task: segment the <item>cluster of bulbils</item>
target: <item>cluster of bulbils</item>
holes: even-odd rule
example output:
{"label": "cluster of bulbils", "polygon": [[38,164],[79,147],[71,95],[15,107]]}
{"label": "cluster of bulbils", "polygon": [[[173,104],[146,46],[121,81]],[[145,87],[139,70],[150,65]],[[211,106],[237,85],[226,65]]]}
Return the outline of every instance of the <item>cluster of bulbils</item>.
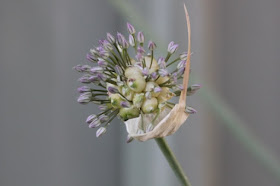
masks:
{"label": "cluster of bulbils", "polygon": [[[89,115],[86,121],[90,128],[100,127],[96,133],[97,138],[106,132],[106,128],[117,115],[124,121],[148,114],[154,113],[155,119],[161,111],[167,107],[172,108],[175,104],[168,101],[174,97],[179,96],[183,87],[179,82],[183,77],[187,57],[188,53],[183,53],[174,58],[172,56],[178,48],[178,44],[170,42],[167,49],[167,55],[156,59],[154,52],[156,45],[153,41],[148,41],[148,53],[144,47],[144,36],[142,32],[136,33],[135,29],[131,24],[127,23],[127,29],[129,33],[128,41],[121,33],[117,33],[117,37],[112,36],[110,33],[107,33],[107,40],[100,40],[98,47],[91,49],[89,54],[87,54],[87,59],[94,64],[94,66],[86,65],[77,65],[74,69],[84,74],[79,80],[80,82],[88,85],[93,84],[93,86],[83,86],[78,88],[78,92],[81,93],[77,100],[80,104],[85,104],[92,102],[99,105],[100,113]],[[194,94],[200,87],[200,85],[194,84],[188,88],[188,95]],[[172,70],[166,68],[179,61],[176,68]],[[192,108],[187,106],[187,112],[192,113],[197,112]]]}

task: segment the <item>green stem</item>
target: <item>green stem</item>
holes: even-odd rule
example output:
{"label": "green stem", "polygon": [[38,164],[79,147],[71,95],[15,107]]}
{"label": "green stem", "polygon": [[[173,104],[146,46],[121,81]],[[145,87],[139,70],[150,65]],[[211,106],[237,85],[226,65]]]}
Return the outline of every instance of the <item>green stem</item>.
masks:
{"label": "green stem", "polygon": [[158,145],[168,162],[170,166],[174,172],[176,176],[180,181],[183,186],[191,186],[191,185],[181,166],[180,165],[175,156],[168,145],[165,139],[163,138],[155,138],[155,142],[156,141]]}

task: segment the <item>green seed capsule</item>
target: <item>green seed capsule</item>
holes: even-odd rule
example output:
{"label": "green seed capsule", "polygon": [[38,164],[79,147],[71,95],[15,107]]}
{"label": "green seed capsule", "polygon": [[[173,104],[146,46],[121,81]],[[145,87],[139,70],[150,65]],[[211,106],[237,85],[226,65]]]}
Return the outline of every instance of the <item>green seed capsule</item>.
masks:
{"label": "green seed capsule", "polygon": [[141,108],[143,102],[145,97],[144,93],[136,93],[133,98],[133,105],[137,108]]}
{"label": "green seed capsule", "polygon": [[145,91],[147,92],[151,92],[152,97],[157,97],[160,93],[161,92],[156,93],[154,92],[154,88],[159,86],[158,85],[158,84],[154,82],[151,81],[146,83]]}
{"label": "green seed capsule", "polygon": [[123,86],[122,89],[122,94],[130,101],[132,101],[134,95],[134,91],[133,91],[127,86]]}
{"label": "green seed capsule", "polygon": [[125,71],[125,75],[127,78],[137,76],[135,75],[140,75],[141,77],[142,73],[140,69],[140,68],[133,66],[132,67],[128,67]]}
{"label": "green seed capsule", "polygon": [[121,108],[119,112],[119,116],[125,121],[129,119],[135,118],[139,116],[140,112],[141,111],[137,108],[135,107],[132,107],[128,108]]}
{"label": "green seed capsule", "polygon": [[127,83],[130,89],[131,89],[135,92],[138,93],[142,92],[145,88],[146,84],[146,82],[143,76],[139,75],[133,75],[135,76],[128,77]]}
{"label": "green seed capsule", "polygon": [[155,111],[158,107],[158,100],[156,98],[152,98],[150,99],[146,99],[143,103],[142,107],[141,108],[144,113],[151,113]]}

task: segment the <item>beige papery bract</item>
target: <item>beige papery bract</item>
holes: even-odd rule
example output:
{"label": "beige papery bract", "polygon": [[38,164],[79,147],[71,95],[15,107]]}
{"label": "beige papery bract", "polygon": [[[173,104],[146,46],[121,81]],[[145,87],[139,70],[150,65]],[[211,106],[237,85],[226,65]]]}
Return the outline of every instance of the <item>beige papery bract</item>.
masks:
{"label": "beige papery bract", "polygon": [[[162,109],[159,114],[159,115],[154,122],[152,118],[155,118],[156,114],[145,114],[137,118],[131,119],[125,122],[126,128],[129,136],[140,141],[145,141],[154,138],[158,138],[168,136],[176,132],[185,121],[188,118],[189,114],[185,112],[187,88],[188,84],[190,68],[191,40],[190,22],[188,13],[185,4],[184,6],[188,31],[188,54],[186,62],[186,65],[184,73],[183,85],[183,89],[180,96],[179,103],[175,105],[172,109],[166,108]],[[149,124],[153,123],[152,128]]]}

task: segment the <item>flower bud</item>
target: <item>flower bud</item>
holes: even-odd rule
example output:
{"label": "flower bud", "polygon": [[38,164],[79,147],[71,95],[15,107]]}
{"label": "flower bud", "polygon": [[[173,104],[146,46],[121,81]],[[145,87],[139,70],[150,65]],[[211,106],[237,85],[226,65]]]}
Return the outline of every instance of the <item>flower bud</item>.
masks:
{"label": "flower bud", "polygon": [[125,108],[129,108],[131,106],[129,102],[125,101],[121,102],[121,107]]}
{"label": "flower bud", "polygon": [[84,86],[80,87],[77,89],[79,93],[90,92],[91,90],[91,88],[87,86]]}
{"label": "flower bud", "polygon": [[92,67],[90,70],[93,74],[100,73],[104,72],[103,71],[103,68],[98,66],[94,66],[96,67]]}
{"label": "flower bud", "polygon": [[134,138],[128,135],[127,138],[126,142],[129,143],[133,141],[134,139]]}
{"label": "flower bud", "polygon": [[149,40],[148,46],[149,50],[154,50],[156,48],[156,44],[154,42],[150,41]]}
{"label": "flower bud", "polygon": [[140,108],[141,107],[144,100],[144,93],[136,93],[133,98],[133,104],[136,108]]}
{"label": "flower bud", "polygon": [[113,86],[108,86],[107,89],[109,93],[114,94],[118,93],[119,92],[117,88]]}
{"label": "flower bud", "polygon": [[112,94],[109,96],[111,100],[111,105],[115,108],[120,108],[121,106],[121,102],[126,101],[118,94]]}
{"label": "flower bud", "polygon": [[96,132],[96,137],[100,137],[102,135],[106,132],[106,128],[104,127],[100,127]]}
{"label": "flower bud", "polygon": [[146,99],[143,103],[142,107],[141,108],[144,113],[151,113],[155,111],[157,109],[158,105],[158,100],[156,98],[152,98],[150,99]]}
{"label": "flower bud", "polygon": [[89,125],[89,128],[95,128],[101,125],[101,123],[99,119],[97,118],[96,118],[93,120],[92,121]]}
{"label": "flower bud", "polygon": [[108,120],[109,118],[107,115],[103,114],[99,116],[99,118],[100,122],[104,122]]}
{"label": "flower bud", "polygon": [[107,62],[103,60],[100,60],[97,62],[99,67],[103,68],[107,66],[109,64]]}
{"label": "flower bud", "polygon": [[186,61],[187,60],[187,56],[188,56],[187,52],[185,52],[180,55],[180,59],[183,61]]}
{"label": "flower bud", "polygon": [[115,42],[115,40],[114,36],[113,36],[109,33],[107,33],[107,40],[112,44],[116,43]]}
{"label": "flower bud", "polygon": [[87,74],[85,75],[80,78],[79,79],[80,82],[83,83],[91,83],[90,76],[91,78],[91,76]]}
{"label": "flower bud", "polygon": [[190,96],[196,93],[201,87],[201,85],[197,84],[193,84],[195,85],[190,85],[192,86],[188,87],[187,91],[187,95]]}
{"label": "flower bud", "polygon": [[122,75],[123,73],[123,72],[120,66],[118,65],[116,65],[115,68],[115,70],[118,75]]}
{"label": "flower bud", "polygon": [[144,68],[142,71],[142,75],[144,76],[148,76],[149,74],[149,69],[148,68]]}
{"label": "flower bud", "polygon": [[134,47],[135,45],[134,37],[131,35],[129,35],[129,44]]}
{"label": "flower bud", "polygon": [[138,32],[137,38],[138,42],[142,44],[143,42],[144,44],[144,36],[142,32]]}
{"label": "flower bud", "polygon": [[172,54],[177,50],[179,45],[178,44],[174,44],[173,40],[172,42],[169,43],[167,51]]}
{"label": "flower bud", "polygon": [[94,62],[98,59],[95,57],[91,54],[87,54],[86,56],[87,60],[92,61],[90,62]]}
{"label": "flower bud", "polygon": [[97,119],[97,116],[95,114],[91,114],[93,115],[88,116],[86,120],[86,123],[90,124],[94,119]]}
{"label": "flower bud", "polygon": [[167,70],[168,69],[159,69],[159,71],[158,72],[161,77],[164,77],[168,75],[169,74]]}
{"label": "flower bud", "polygon": [[136,32],[134,27],[132,27],[134,26],[129,23],[127,23],[127,29],[130,34],[135,34],[135,32]]}
{"label": "flower bud", "polygon": [[85,104],[90,102],[92,98],[92,93],[90,92],[86,92],[82,94],[78,97],[77,101],[82,104]]}
{"label": "flower bud", "polygon": [[165,69],[166,67],[166,65],[165,58],[161,57],[158,59],[158,64],[160,69]]}
{"label": "flower bud", "polygon": [[157,80],[156,79],[158,76],[156,72],[153,72],[151,75],[151,79],[153,80]]}
{"label": "flower bud", "polygon": [[194,114],[198,112],[193,108],[191,107],[186,107],[186,112],[190,114]]}
{"label": "flower bud", "polygon": [[140,46],[138,46],[137,51],[138,53],[143,55],[144,53],[145,55],[145,51],[146,52],[144,48]]}
{"label": "flower bud", "polygon": [[158,86],[154,88],[154,92],[156,93],[160,93],[162,90],[162,88]]}
{"label": "flower bud", "polygon": [[179,62],[177,66],[177,69],[185,68],[186,62],[187,61],[183,60]]}
{"label": "flower bud", "polygon": [[140,112],[140,110],[138,108],[134,107],[131,107],[127,108],[121,108],[119,112],[119,116],[125,121],[129,119],[135,118],[139,116]]}
{"label": "flower bud", "polygon": [[139,93],[143,91],[145,89],[146,83],[146,82],[143,76],[135,75],[134,76],[128,77],[127,83],[130,88],[131,89],[135,92]]}

